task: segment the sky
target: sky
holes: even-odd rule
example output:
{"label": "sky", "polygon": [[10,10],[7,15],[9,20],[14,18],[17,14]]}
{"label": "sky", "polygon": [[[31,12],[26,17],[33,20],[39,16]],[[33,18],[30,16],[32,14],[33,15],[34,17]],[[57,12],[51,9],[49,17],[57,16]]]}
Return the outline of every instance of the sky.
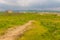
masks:
{"label": "sky", "polygon": [[60,0],[0,0],[0,11],[5,10],[60,10]]}

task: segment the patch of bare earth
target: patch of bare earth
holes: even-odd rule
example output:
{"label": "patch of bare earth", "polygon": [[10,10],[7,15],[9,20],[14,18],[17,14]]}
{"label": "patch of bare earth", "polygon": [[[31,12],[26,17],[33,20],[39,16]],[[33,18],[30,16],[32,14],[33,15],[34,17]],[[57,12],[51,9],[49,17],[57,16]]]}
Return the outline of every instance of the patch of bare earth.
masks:
{"label": "patch of bare earth", "polygon": [[1,35],[0,40],[17,40],[15,39],[19,36],[23,36],[21,35],[25,33],[23,32],[27,32],[26,31],[31,29],[33,27],[29,26],[33,24],[31,23],[35,21],[34,20],[32,21],[32,20],[27,23],[21,26],[20,26],[13,28],[8,29],[6,33],[2,36]]}

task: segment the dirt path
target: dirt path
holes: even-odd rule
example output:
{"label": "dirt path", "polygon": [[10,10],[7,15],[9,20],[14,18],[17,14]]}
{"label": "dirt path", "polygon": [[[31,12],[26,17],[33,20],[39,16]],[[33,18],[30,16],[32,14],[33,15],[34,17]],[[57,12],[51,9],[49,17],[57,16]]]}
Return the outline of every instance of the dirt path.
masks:
{"label": "dirt path", "polygon": [[17,37],[22,35],[23,33],[24,35],[24,32],[31,29],[33,27],[27,27],[33,24],[31,23],[35,21],[30,20],[32,21],[30,21],[27,23],[21,26],[20,26],[13,28],[9,29],[5,34],[6,35],[1,36],[0,39],[1,40],[15,40]]}

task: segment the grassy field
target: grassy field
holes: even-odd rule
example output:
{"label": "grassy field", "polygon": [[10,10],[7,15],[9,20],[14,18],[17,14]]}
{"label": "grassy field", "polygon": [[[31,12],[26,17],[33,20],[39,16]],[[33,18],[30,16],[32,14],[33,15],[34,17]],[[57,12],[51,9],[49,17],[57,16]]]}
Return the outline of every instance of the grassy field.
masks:
{"label": "grassy field", "polygon": [[0,16],[0,35],[3,35],[5,31],[9,28],[19,25],[23,25],[24,24],[30,20],[35,20],[36,22],[32,24],[32,28],[34,25],[34,28],[24,33],[24,34],[20,39],[20,37],[16,40],[60,40],[60,16],[58,16],[55,14],[45,14],[41,15],[36,13],[31,14],[33,13],[25,13],[27,14],[21,13],[23,14],[18,13],[14,13],[10,14],[6,13],[1,13]]}

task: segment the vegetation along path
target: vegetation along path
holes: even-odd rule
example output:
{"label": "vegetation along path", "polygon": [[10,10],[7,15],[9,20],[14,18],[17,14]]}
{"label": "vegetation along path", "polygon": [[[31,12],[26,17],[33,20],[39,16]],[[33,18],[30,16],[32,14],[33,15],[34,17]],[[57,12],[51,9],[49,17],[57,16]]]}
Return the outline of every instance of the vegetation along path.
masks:
{"label": "vegetation along path", "polygon": [[[3,36],[0,37],[0,40],[15,40],[18,36],[22,36],[22,34],[24,34],[24,32],[26,32],[27,30],[30,30],[32,27],[30,25],[32,24],[32,22],[35,22],[31,20],[31,21],[29,21],[29,22],[21,26],[19,26],[14,28],[11,28],[7,30],[7,32]],[[29,27],[28,27],[29,26]]]}

